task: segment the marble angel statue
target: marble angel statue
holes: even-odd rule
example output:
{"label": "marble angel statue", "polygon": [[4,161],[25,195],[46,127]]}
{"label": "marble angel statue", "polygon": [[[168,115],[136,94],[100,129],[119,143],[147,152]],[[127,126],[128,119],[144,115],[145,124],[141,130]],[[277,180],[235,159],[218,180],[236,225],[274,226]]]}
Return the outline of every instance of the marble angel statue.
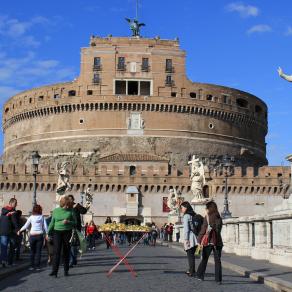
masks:
{"label": "marble angel statue", "polygon": [[169,189],[169,192],[167,204],[170,210],[169,215],[173,215],[178,214],[178,195],[176,190],[174,189]]}
{"label": "marble angel statue", "polygon": [[191,190],[194,197],[193,198],[192,202],[202,201],[205,199],[203,193],[203,188],[205,184],[205,175],[204,166],[200,159],[193,155],[192,160],[187,163],[191,165],[191,174],[190,178],[191,182]]}
{"label": "marble angel statue", "polygon": [[58,180],[56,194],[56,203],[58,204],[61,197],[62,196],[68,191],[71,189],[71,186],[69,182],[70,177],[70,173],[68,169],[69,162],[63,162],[57,164]]}

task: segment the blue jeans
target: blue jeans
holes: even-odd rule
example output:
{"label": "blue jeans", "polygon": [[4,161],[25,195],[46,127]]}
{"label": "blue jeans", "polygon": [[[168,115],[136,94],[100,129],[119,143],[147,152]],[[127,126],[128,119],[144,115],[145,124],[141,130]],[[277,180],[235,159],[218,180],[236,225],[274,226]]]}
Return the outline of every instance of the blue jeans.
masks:
{"label": "blue jeans", "polygon": [[78,248],[78,246],[71,246],[70,255],[70,265],[77,265]]}
{"label": "blue jeans", "polygon": [[5,262],[7,263],[8,259],[8,250],[9,240],[9,236],[0,236],[1,248],[0,263]]}

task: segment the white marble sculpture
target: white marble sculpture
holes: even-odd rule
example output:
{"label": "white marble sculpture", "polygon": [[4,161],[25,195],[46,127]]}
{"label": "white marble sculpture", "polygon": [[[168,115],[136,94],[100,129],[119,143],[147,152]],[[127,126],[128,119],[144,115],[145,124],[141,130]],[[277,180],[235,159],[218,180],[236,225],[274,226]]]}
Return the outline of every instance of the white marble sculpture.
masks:
{"label": "white marble sculpture", "polygon": [[292,75],[286,75],[283,71],[281,67],[279,67],[278,70],[279,76],[286,80],[287,81],[292,82]]}
{"label": "white marble sculpture", "polygon": [[193,196],[192,202],[200,202],[205,200],[203,194],[203,188],[205,184],[205,175],[204,166],[200,159],[193,155],[192,160],[187,163],[192,165],[191,166],[191,174],[190,178],[191,182],[191,190],[194,197]]}
{"label": "white marble sculpture", "polygon": [[56,203],[59,204],[60,199],[66,192],[67,191],[71,189],[71,186],[69,182],[70,177],[70,173],[68,169],[69,162],[61,162],[63,163],[58,163],[57,168],[58,176],[58,180],[56,194]]}
{"label": "white marble sculpture", "polygon": [[169,189],[169,192],[167,204],[170,210],[169,215],[174,215],[178,214],[178,195],[175,189]]}
{"label": "white marble sculpture", "polygon": [[88,189],[85,192],[85,206],[88,210],[90,208],[93,202],[93,195],[91,193],[90,188],[86,188]]}

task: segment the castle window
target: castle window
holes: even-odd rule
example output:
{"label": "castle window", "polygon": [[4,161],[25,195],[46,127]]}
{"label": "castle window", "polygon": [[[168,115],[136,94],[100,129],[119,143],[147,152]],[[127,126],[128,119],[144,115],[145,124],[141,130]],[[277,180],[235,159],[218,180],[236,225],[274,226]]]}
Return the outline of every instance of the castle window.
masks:
{"label": "castle window", "polygon": [[76,96],[76,91],[75,90],[71,90],[68,92],[68,96]]}
{"label": "castle window", "polygon": [[8,113],[9,112],[9,108],[8,107],[5,109],[5,113]]}
{"label": "castle window", "polygon": [[171,97],[176,97],[177,95],[177,93],[175,92],[171,92]]}
{"label": "castle window", "polygon": [[101,69],[101,58],[99,57],[94,57],[94,61],[93,70],[98,71],[102,70]]}
{"label": "castle window", "polygon": [[130,168],[130,175],[133,176],[136,174],[136,167],[131,165]]}
{"label": "castle window", "polygon": [[54,94],[54,99],[59,99],[60,98],[60,94]]}
{"label": "castle window", "polygon": [[98,85],[96,84],[100,84],[100,74],[98,73],[94,73],[93,80],[93,84]]}
{"label": "castle window", "polygon": [[93,95],[93,90],[87,90],[87,95]]}
{"label": "castle window", "polygon": [[165,84],[167,86],[172,86],[174,82],[173,83],[172,76],[171,75],[167,75],[166,77]]}
{"label": "castle window", "polygon": [[142,58],[142,69],[141,67],[142,72],[148,72],[149,70],[149,58]]}
{"label": "castle window", "polygon": [[39,96],[38,99],[40,101],[42,101],[44,98],[44,96]]}
{"label": "castle window", "polygon": [[120,94],[125,95],[126,93],[126,81],[124,81],[116,80],[115,83],[115,94]]}
{"label": "castle window", "polygon": [[190,95],[191,98],[197,98],[197,94],[195,92],[191,92]]}
{"label": "castle window", "polygon": [[223,103],[226,104],[228,103],[228,96],[227,95],[223,95],[222,97],[223,99]]}
{"label": "castle window", "polygon": [[138,95],[138,81],[128,81],[128,95]]}
{"label": "castle window", "polygon": [[32,103],[32,98],[29,98],[29,103]]}
{"label": "castle window", "polygon": [[172,59],[166,59],[166,63],[165,72],[169,73],[173,73],[174,69],[173,71]]}
{"label": "castle window", "polygon": [[79,123],[82,124],[84,123],[84,119],[83,118],[79,120]]}
{"label": "castle window", "polygon": [[210,129],[214,129],[214,124],[213,123],[209,123],[209,127]]}
{"label": "castle window", "polygon": [[141,81],[140,84],[140,95],[142,95],[149,96],[150,94],[150,87],[151,83],[148,81]]}
{"label": "castle window", "polygon": [[213,96],[211,94],[207,94],[209,95],[206,95],[206,100],[211,101],[213,101]]}
{"label": "castle window", "polygon": [[126,69],[125,61],[125,57],[118,57],[118,61],[117,68],[118,71],[125,71]]}
{"label": "castle window", "polygon": [[236,104],[240,107],[244,108],[248,108],[248,101],[244,99],[240,98],[239,97],[236,101]]}

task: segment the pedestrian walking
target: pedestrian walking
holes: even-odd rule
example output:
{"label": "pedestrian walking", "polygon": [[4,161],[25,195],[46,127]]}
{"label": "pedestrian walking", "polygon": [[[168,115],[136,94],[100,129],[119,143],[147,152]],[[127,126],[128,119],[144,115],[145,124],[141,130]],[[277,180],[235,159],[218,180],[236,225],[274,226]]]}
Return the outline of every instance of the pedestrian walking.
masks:
{"label": "pedestrian walking", "polygon": [[198,279],[204,280],[205,273],[209,257],[212,251],[214,255],[215,267],[215,281],[221,284],[222,282],[222,277],[221,254],[223,246],[223,243],[221,235],[222,225],[222,219],[218,211],[217,206],[215,202],[211,201],[206,204],[206,214],[202,228],[198,238],[198,240],[202,248],[202,259],[197,272]]}
{"label": "pedestrian walking", "polygon": [[[20,235],[17,234],[16,240],[15,257],[16,261],[20,261],[22,259],[20,258],[22,243],[23,239],[23,235],[22,232]],[[17,210],[16,213],[18,223],[18,227],[21,228],[23,227],[26,222],[26,219],[22,216],[22,212],[21,210]]]}
{"label": "pedestrian walking", "polygon": [[29,243],[30,241],[30,257],[31,265],[30,270],[40,270],[41,260],[41,251],[44,245],[45,235],[46,235],[48,230],[46,221],[43,215],[42,214],[42,207],[39,205],[35,205],[32,210],[32,214],[28,219],[23,227],[18,231],[18,235],[20,236],[22,232],[29,229],[30,227],[29,235],[30,233]]}
{"label": "pedestrian walking", "polygon": [[174,229],[176,240],[176,242],[179,242],[180,238],[180,228],[179,230],[178,225],[175,225]]}
{"label": "pedestrian walking", "polygon": [[193,209],[189,202],[186,201],[181,204],[181,210],[184,215],[183,216],[184,239],[184,248],[187,254],[188,262],[189,266],[189,270],[186,272],[188,276],[193,277],[195,276],[195,253],[198,243],[197,236],[195,235],[199,234],[203,221],[203,217],[199,215],[196,214]]}
{"label": "pedestrian walking", "polygon": [[19,229],[18,223],[17,212],[16,214],[17,201],[15,198],[11,198],[9,202],[8,206],[2,208],[1,212],[0,223],[0,229],[1,251],[0,260],[2,267],[6,267],[6,265],[13,265],[13,262],[15,254],[16,243],[17,237],[17,233]]}
{"label": "pedestrian walking", "polygon": [[90,250],[94,250],[95,248],[95,240],[97,232],[97,229],[96,224],[95,226],[93,219],[89,224],[87,228],[87,236],[89,244],[88,249]]}
{"label": "pedestrian walking", "polygon": [[168,232],[169,242],[173,242],[173,232],[174,228],[172,223],[170,223],[168,228]]}
{"label": "pedestrian walking", "polygon": [[[113,240],[113,236],[112,232],[106,232],[104,233],[106,237],[108,238],[106,239],[105,237],[106,246],[108,250],[111,246],[110,242],[114,241]],[[105,224],[111,224],[112,222],[111,218],[109,217],[108,216],[105,222]],[[107,239],[108,239],[110,240],[108,241]]]}
{"label": "pedestrian walking", "polygon": [[53,276],[57,277],[59,267],[61,258],[61,250],[63,253],[63,257],[64,275],[68,277],[70,254],[70,239],[72,235],[72,230],[76,225],[75,213],[72,208],[70,208],[71,205],[68,196],[62,196],[60,200],[60,207],[54,209],[52,215],[52,219],[48,229],[48,233],[53,235],[53,260],[52,271],[49,276]]}
{"label": "pedestrian walking", "polygon": [[[73,195],[72,194],[68,195],[68,196],[70,204],[70,207],[73,208],[74,213],[76,220],[76,227],[75,227],[80,233],[82,229],[82,224],[81,215],[82,215],[86,214],[89,208],[89,206],[85,207],[78,203],[75,203],[75,199]],[[69,263],[71,269],[72,267],[77,265],[77,258],[78,254],[79,240],[76,240],[78,241],[71,245],[70,256],[70,261]]]}

